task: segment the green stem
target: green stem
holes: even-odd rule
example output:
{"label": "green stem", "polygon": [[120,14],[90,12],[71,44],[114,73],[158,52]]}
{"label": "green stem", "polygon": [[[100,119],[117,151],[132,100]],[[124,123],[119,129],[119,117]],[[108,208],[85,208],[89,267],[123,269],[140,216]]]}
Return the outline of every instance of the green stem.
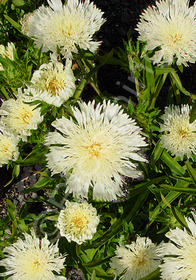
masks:
{"label": "green stem", "polygon": [[80,82],[73,96],[73,98],[77,99],[76,100],[80,98],[81,95],[83,90],[87,83],[87,81],[84,77]]}
{"label": "green stem", "polygon": [[168,73],[164,73],[163,75],[158,78],[158,81],[156,86],[155,91],[152,98],[151,102],[148,107],[148,110],[150,110],[154,108],[156,100],[164,84],[167,77]]}
{"label": "green stem", "polygon": [[135,77],[135,86],[138,98],[140,95],[139,81],[138,78]]}

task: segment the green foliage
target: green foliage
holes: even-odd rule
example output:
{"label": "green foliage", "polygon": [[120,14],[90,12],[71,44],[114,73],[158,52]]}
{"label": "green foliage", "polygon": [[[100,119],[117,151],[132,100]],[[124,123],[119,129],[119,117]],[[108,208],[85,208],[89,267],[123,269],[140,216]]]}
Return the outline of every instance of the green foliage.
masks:
{"label": "green foliage", "polygon": [[[78,53],[73,54],[73,70],[76,80],[76,89],[74,95],[59,107],[37,100],[30,103],[40,109],[43,120],[36,130],[32,130],[26,141],[20,140],[18,146],[20,155],[16,161],[8,160],[7,169],[12,170],[11,180],[2,187],[3,193],[15,182],[20,182],[24,180],[21,176],[24,167],[31,167],[37,178],[36,182],[23,188],[19,194],[24,196],[24,203],[19,207],[11,199],[7,199],[6,214],[0,221],[0,244],[1,248],[11,245],[25,232],[29,232],[31,228],[36,228],[36,233],[42,237],[46,234],[51,242],[58,241],[59,250],[63,254],[67,254],[66,265],[81,270],[86,280],[105,279],[119,279],[120,275],[115,278],[114,272],[110,267],[110,259],[115,256],[116,245],[130,244],[138,236],[149,236],[156,244],[165,239],[165,233],[176,227],[185,228],[189,231],[185,217],[189,215],[196,202],[196,155],[189,159],[185,156],[183,160],[173,156],[162,147],[160,139],[161,135],[160,128],[161,117],[164,108],[158,105],[162,93],[167,92],[165,99],[167,105],[174,104],[181,104],[188,99],[192,106],[190,117],[190,124],[196,120],[196,96],[185,89],[180,79],[179,72],[183,74],[183,67],[172,65],[157,66],[152,63],[152,56],[159,48],[146,52],[146,43],[129,39],[124,45],[123,49],[113,50],[105,54],[94,54],[87,50],[78,49]],[[66,200],[73,201],[80,201],[67,192],[66,177],[62,174],[56,174],[52,176],[47,166],[46,155],[49,149],[45,144],[45,138],[48,133],[56,131],[52,124],[56,119],[63,117],[70,119],[75,123],[72,108],[81,97],[88,83],[94,91],[95,97],[88,96],[89,101],[93,99],[97,102],[111,99],[108,93],[100,91],[98,75],[100,68],[108,64],[120,66],[126,72],[133,75],[135,90],[136,103],[132,102],[132,95],[127,102],[112,101],[122,105],[125,112],[138,123],[148,146],[140,152],[145,154],[146,162],[138,163],[138,169],[142,174],[139,179],[127,181],[124,177],[123,191],[126,193],[124,197],[112,202],[94,201],[90,191],[88,200],[97,210],[100,220],[97,230],[92,239],[79,245],[74,242],[69,243],[65,237],[60,237],[59,232],[56,226],[60,210],[64,209]],[[26,89],[30,82],[33,74],[42,64],[47,63],[51,60],[50,53],[36,48],[33,40],[22,34],[20,20],[26,12],[32,12],[44,2],[40,0],[3,0],[0,9],[0,36],[5,47],[11,41],[15,44],[14,59],[0,55],[0,64],[3,68],[0,72],[0,96],[3,101],[13,98],[17,99],[19,88]],[[158,269],[140,280],[151,280],[160,279],[160,270]],[[59,53],[57,60],[65,65],[66,61]],[[34,168],[37,164],[41,165],[39,171]],[[3,251],[0,250],[0,258],[4,257]],[[166,80],[169,85],[166,89]],[[61,275],[65,275],[65,269]],[[67,177],[71,176],[68,172]]]}

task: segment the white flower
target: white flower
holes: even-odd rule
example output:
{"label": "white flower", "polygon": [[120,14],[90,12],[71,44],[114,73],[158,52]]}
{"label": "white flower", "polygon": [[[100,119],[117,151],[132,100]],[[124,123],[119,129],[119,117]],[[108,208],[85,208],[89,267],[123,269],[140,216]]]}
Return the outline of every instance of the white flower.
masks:
{"label": "white flower", "polygon": [[177,106],[170,106],[165,108],[165,113],[162,117],[164,123],[160,125],[160,131],[166,133],[161,136],[161,144],[166,150],[170,151],[172,155],[178,156],[183,160],[184,154],[190,159],[192,153],[196,154],[196,120],[190,124],[189,117],[191,108],[187,105],[182,105],[181,107]]}
{"label": "white flower", "polygon": [[70,64],[65,66],[61,63],[57,62],[51,62],[48,64],[44,64],[40,66],[39,70],[35,71],[31,80],[31,84],[27,90],[33,95],[33,99],[44,101],[49,104],[55,105],[55,106],[59,107],[73,95],[75,90],[75,78]]}
{"label": "white flower", "polygon": [[21,94],[18,94],[18,98],[16,100],[11,98],[11,99],[4,101],[0,109],[1,121],[2,125],[4,125],[6,129],[23,140],[23,141],[27,141],[27,136],[31,135],[31,130],[36,130],[39,123],[41,123],[44,117],[40,115],[40,108],[35,108],[36,106],[35,105],[31,106],[31,105],[24,102],[29,102],[31,99]]}
{"label": "white flower", "polygon": [[95,32],[97,32],[105,21],[102,17],[103,13],[92,3],[88,0],[83,3],[79,0],[68,0],[66,4],[63,6],[61,0],[48,0],[49,7],[44,7],[43,5],[32,13],[25,16],[21,21],[23,33],[35,39],[37,47],[40,48],[43,44],[43,51],[51,50],[53,52],[57,52],[57,48],[59,48],[62,54],[66,57],[72,58],[72,52],[77,52],[77,45],[82,49],[88,50],[95,52],[100,44],[100,42],[93,41],[93,36]]}
{"label": "white flower", "polygon": [[10,160],[16,161],[19,155],[18,146],[19,139],[13,135],[8,132],[4,131],[2,132],[0,132],[0,166],[1,168],[3,164],[7,164]]}
{"label": "white flower", "polygon": [[[9,42],[6,48],[4,45],[0,45],[0,56],[4,57],[3,58],[7,57],[11,60],[14,60],[14,55],[15,47],[13,43],[11,42],[10,44]],[[1,63],[0,64],[0,70],[3,70],[3,67]]]}
{"label": "white flower", "polygon": [[196,249],[196,214],[192,213],[194,220],[185,217],[190,233],[187,232],[185,228],[184,230],[177,228],[171,231],[165,235],[171,240],[171,242],[163,244],[158,251],[159,251],[160,256],[164,256],[163,260],[164,262],[160,266],[162,274],[161,275],[164,280],[196,280],[196,253],[195,255]]}
{"label": "white flower", "polygon": [[[60,274],[61,269],[65,267],[63,264],[66,258],[59,254],[58,244],[50,244],[50,243],[45,236],[43,239],[36,238],[34,231],[32,231],[31,235],[24,233],[25,241],[19,238],[16,242],[4,249],[4,251],[6,258],[0,261],[0,265],[5,267],[7,271],[3,273],[0,273],[0,276],[10,276],[9,278],[13,280],[51,280],[60,279],[53,272]],[[67,279],[61,276],[61,279]]]}
{"label": "white flower", "polygon": [[67,201],[65,204],[66,208],[63,210],[61,210],[58,219],[57,228],[59,228],[61,236],[65,236],[66,238],[69,242],[73,241],[79,244],[82,244],[85,240],[92,239],[94,233],[96,232],[97,226],[99,223],[99,216],[97,216],[97,210],[92,205],[87,203],[87,202],[82,203],[72,202]]}
{"label": "white flower", "polygon": [[176,64],[180,65],[183,64],[187,67],[187,62],[195,63],[196,59],[196,21],[195,17],[196,11],[196,5],[189,7],[189,0],[161,0],[156,2],[156,6],[150,6],[144,11],[140,17],[140,21],[135,29],[139,31],[139,40],[143,41],[147,41],[147,50],[152,50],[157,47],[160,46],[161,49],[155,52],[154,56],[152,58],[154,63],[158,63],[161,64],[165,63],[172,64],[174,60],[174,56],[177,60]]}
{"label": "white flower", "polygon": [[120,187],[123,183],[122,175],[134,178],[138,177],[142,173],[137,170],[137,165],[130,160],[131,159],[138,161],[147,161],[138,154],[140,147],[147,146],[140,133],[141,129],[136,125],[135,121],[126,114],[119,105],[115,105],[109,102],[104,102],[102,105],[98,104],[95,108],[95,101],[87,103],[79,102],[79,109],[76,107],[72,109],[76,122],[71,119],[62,118],[56,120],[52,125],[59,131],[49,133],[45,141],[46,145],[50,146],[50,153],[46,154],[47,160],[47,165],[54,175],[62,172],[67,178],[67,192],[73,192],[74,196],[79,197],[87,197],[90,184],[93,188],[93,198],[101,200],[111,200],[116,199],[116,196],[122,196],[123,194]]}
{"label": "white flower", "polygon": [[116,255],[111,259],[111,263],[110,265],[113,270],[115,275],[119,275],[124,274],[119,279],[128,280],[138,280],[148,275],[154,271],[159,267],[160,262],[160,258],[157,253],[158,246],[153,243],[148,237],[140,237],[138,236],[135,242],[133,242],[129,245],[119,246],[116,251]]}

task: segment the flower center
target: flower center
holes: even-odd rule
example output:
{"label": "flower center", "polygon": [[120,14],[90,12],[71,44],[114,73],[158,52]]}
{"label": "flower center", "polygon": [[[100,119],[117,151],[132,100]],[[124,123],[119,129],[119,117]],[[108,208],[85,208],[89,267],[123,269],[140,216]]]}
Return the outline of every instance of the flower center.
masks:
{"label": "flower center", "polygon": [[2,147],[2,151],[5,155],[8,151],[9,150],[7,145],[3,145]]}
{"label": "flower center", "polygon": [[186,138],[188,136],[189,132],[190,131],[186,128],[180,128],[178,132],[179,132],[179,134],[182,138]]}
{"label": "flower center", "polygon": [[63,88],[63,85],[55,78],[51,80],[47,86],[47,90],[52,94],[50,95],[56,96],[56,95],[61,88]]}
{"label": "flower center", "polygon": [[30,118],[34,115],[32,113],[28,111],[27,113],[27,111],[25,112],[21,115],[21,118],[25,124],[29,124],[30,122]]}
{"label": "flower center", "polygon": [[75,227],[80,228],[78,229],[83,229],[88,223],[88,219],[84,216],[76,216],[78,217],[73,217],[72,221]]}
{"label": "flower center", "polygon": [[91,156],[94,157],[98,157],[102,148],[100,143],[95,143],[93,144],[88,147],[88,151]]}
{"label": "flower center", "polygon": [[40,269],[40,265],[41,265],[39,261],[37,260],[36,259],[33,263],[33,270],[36,271]]}
{"label": "flower center", "polygon": [[170,36],[174,44],[175,44],[180,41],[182,40],[182,35],[180,35],[177,33],[173,34],[170,34]]}

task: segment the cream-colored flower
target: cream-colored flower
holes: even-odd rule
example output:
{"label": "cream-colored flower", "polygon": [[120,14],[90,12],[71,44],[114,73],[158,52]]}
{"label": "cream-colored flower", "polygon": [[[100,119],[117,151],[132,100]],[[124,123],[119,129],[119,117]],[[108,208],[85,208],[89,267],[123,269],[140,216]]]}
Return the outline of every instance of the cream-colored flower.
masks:
{"label": "cream-colored flower", "polygon": [[141,135],[141,129],[136,125],[135,121],[126,114],[119,105],[104,101],[102,105],[98,104],[95,108],[95,101],[87,103],[79,102],[79,108],[75,107],[72,109],[76,122],[71,119],[64,118],[58,119],[52,124],[58,131],[49,133],[44,142],[50,147],[50,152],[46,155],[47,159],[47,165],[53,174],[61,173],[67,177],[67,192],[73,192],[74,196],[79,197],[87,197],[90,184],[93,188],[93,198],[101,200],[112,200],[119,196],[123,195],[121,188],[123,181],[122,175],[134,178],[136,178],[142,174],[137,169],[137,164],[130,160],[139,161],[146,161],[138,152],[140,148],[146,146],[144,139]]}
{"label": "cream-colored flower", "polygon": [[[15,47],[13,43],[11,42],[10,44],[9,42],[6,48],[4,45],[0,45],[0,56],[5,57],[3,58],[7,57],[11,60],[14,60],[14,55]],[[0,64],[0,70],[3,70],[4,69],[1,63]]]}
{"label": "cream-colored flower", "polygon": [[0,133],[0,166],[1,168],[3,164],[7,164],[10,160],[16,161],[19,155],[18,146],[19,139],[13,135],[5,131],[1,132]]}
{"label": "cream-colored flower", "polygon": [[70,64],[65,66],[61,63],[57,62],[51,62],[48,64],[44,64],[40,66],[39,70],[35,71],[31,80],[31,84],[27,90],[33,95],[33,99],[44,101],[49,104],[55,105],[55,106],[59,107],[73,95],[75,90],[75,78]]}
{"label": "cream-colored flower", "polygon": [[163,244],[159,249],[159,254],[163,259],[164,262],[160,266],[162,274],[161,275],[161,279],[168,280],[196,280],[196,253],[195,255],[196,249],[196,214],[192,213],[194,219],[193,220],[189,218],[185,218],[190,232],[189,234],[185,228],[184,230],[177,228],[171,231],[165,235],[170,239],[171,242]]}
{"label": "cream-colored flower", "polygon": [[148,237],[140,237],[138,236],[135,242],[132,242],[131,244],[123,246],[119,246],[115,252],[116,256],[111,259],[111,263],[110,265],[113,270],[115,275],[121,275],[120,279],[127,280],[138,280],[148,275],[154,271],[159,267],[160,263],[160,258],[157,253],[158,246],[151,241]]}
{"label": "cream-colored flower", "polygon": [[172,64],[175,58],[178,65],[185,64],[183,65],[187,66],[187,62],[195,63],[196,59],[196,21],[195,17],[196,11],[196,5],[189,7],[189,0],[161,0],[156,2],[156,6],[150,6],[141,14],[139,23],[138,24],[136,30],[139,31],[139,40],[147,42],[146,49],[148,50],[152,50],[155,48],[160,46],[160,50],[156,51],[152,58],[154,63],[163,64],[163,63]]}
{"label": "cream-colored flower", "polygon": [[72,202],[66,201],[65,206],[67,207],[63,210],[61,210],[58,219],[57,228],[59,228],[61,236],[65,236],[66,238],[69,242],[73,241],[79,244],[81,244],[86,240],[92,239],[93,235],[96,231],[97,230],[97,226],[99,223],[99,216],[97,216],[97,210],[92,205],[87,203],[87,202],[82,203]]}
{"label": "cream-colored flower", "polygon": [[191,158],[192,153],[196,154],[196,120],[190,124],[190,113],[191,107],[188,105],[184,105],[180,106],[170,106],[165,108],[165,113],[162,117],[164,123],[160,125],[160,131],[166,133],[161,136],[161,143],[164,148],[169,151],[173,156],[179,156],[182,161],[185,154],[189,158]]}
{"label": "cream-colored flower", "polygon": [[84,50],[88,50],[95,52],[100,44],[100,42],[93,41],[93,36],[95,32],[97,32],[105,21],[102,17],[103,13],[92,3],[88,0],[84,2],[77,0],[68,0],[64,6],[60,0],[48,0],[49,7],[42,6],[30,14],[27,14],[21,22],[22,26],[22,32],[27,35],[35,39],[36,45],[39,49],[43,44],[43,51],[51,50],[53,52],[57,52],[57,48],[59,48],[61,53],[66,57],[72,58],[72,52],[77,52],[77,46]]}
{"label": "cream-colored flower", "polygon": [[67,279],[64,277],[55,275],[54,272],[59,274],[64,267],[65,258],[59,254],[58,244],[50,244],[46,236],[41,240],[36,237],[33,230],[30,235],[24,232],[25,241],[19,238],[16,242],[4,249],[5,259],[0,261],[0,265],[5,267],[7,271],[3,273],[0,273],[0,276],[10,276],[9,279],[16,280],[48,280]]}
{"label": "cream-colored flower", "polygon": [[21,94],[18,94],[18,98],[16,100],[11,98],[11,99],[4,101],[0,109],[1,121],[2,125],[4,125],[6,129],[23,140],[23,141],[27,141],[27,136],[31,135],[31,130],[36,130],[39,123],[41,123],[44,117],[40,115],[40,109],[35,106],[36,105],[31,106],[31,105],[24,102],[29,102],[31,99]]}

